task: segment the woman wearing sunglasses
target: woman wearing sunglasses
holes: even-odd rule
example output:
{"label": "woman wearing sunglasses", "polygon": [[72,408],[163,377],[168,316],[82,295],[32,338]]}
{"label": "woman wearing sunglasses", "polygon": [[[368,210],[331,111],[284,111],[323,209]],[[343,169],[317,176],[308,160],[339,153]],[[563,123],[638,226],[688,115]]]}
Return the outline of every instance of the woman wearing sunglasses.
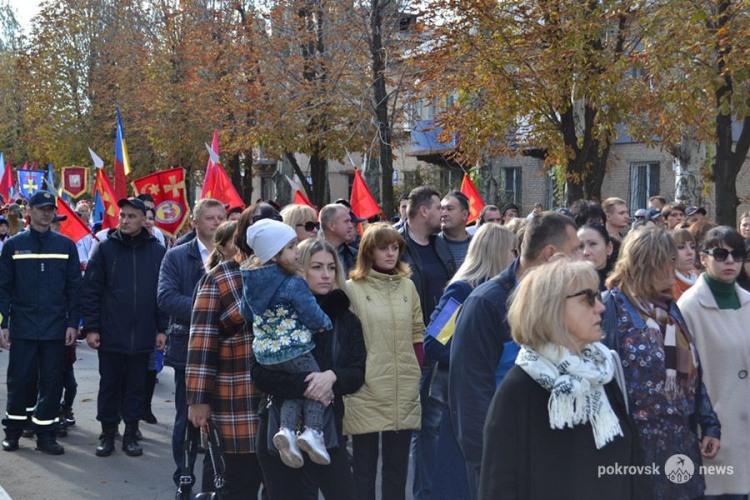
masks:
{"label": "woman wearing sunglasses", "polygon": [[708,232],[701,247],[700,258],[705,270],[694,286],[683,294],[678,303],[701,356],[705,383],[722,425],[722,449],[714,459],[706,460],[705,465],[733,466],[734,474],[706,475],[706,498],[747,499],[750,492],[750,437],[747,419],[750,414],[750,381],[747,374],[750,369],[750,294],[737,285],[736,281],[746,257],[744,239],[738,232],[728,226],[720,226]]}
{"label": "woman wearing sunglasses", "polygon": [[[636,425],[646,464],[654,463],[661,466],[660,473],[643,476],[649,483],[648,488],[657,499],[681,500],[702,497],[706,485],[700,469],[702,458],[713,458],[718,450],[721,427],[702,380],[702,366],[691,333],[672,298],[675,279],[675,261],[678,255],[677,245],[671,233],[660,228],[647,228],[631,233],[625,238],[617,264],[606,284],[610,289],[604,302],[607,309],[603,315],[603,328],[606,336],[605,343],[617,351],[622,361],[629,398],[629,411]],[[666,476],[666,461],[683,460],[680,464],[670,463],[669,472],[683,467],[693,475],[685,482],[686,476],[671,479]]]}
{"label": "woman wearing sunglasses", "polygon": [[511,300],[508,317],[513,339],[522,346],[514,366],[505,376],[492,401],[486,418],[479,499],[648,499],[648,493],[639,491],[640,478],[636,475],[607,473],[607,468],[638,466],[642,463],[635,426],[628,414],[622,368],[616,355],[601,343],[601,314],[604,310],[599,294],[599,276],[590,263],[560,258],[534,268],[524,276]]}
{"label": "woman wearing sunglasses", "polygon": [[284,223],[296,230],[298,239],[300,243],[305,240],[311,238],[317,238],[318,234],[319,225],[317,221],[317,215],[313,209],[306,205],[288,205],[282,209],[281,214]]}

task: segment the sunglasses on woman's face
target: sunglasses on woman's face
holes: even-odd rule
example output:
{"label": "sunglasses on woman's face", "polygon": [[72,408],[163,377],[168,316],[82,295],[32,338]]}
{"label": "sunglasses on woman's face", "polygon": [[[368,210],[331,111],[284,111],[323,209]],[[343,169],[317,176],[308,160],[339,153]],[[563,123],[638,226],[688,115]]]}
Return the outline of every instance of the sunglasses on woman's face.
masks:
{"label": "sunglasses on woman's face", "polygon": [[743,262],[745,258],[746,254],[744,251],[738,250],[734,250],[730,251],[724,248],[714,248],[709,250],[703,251],[703,253],[709,255],[714,258],[717,262],[725,262],[730,254],[734,262]]}
{"label": "sunglasses on woman's face", "polygon": [[298,224],[296,224],[296,227],[304,227],[305,231],[310,232],[318,230],[320,226],[319,223],[315,222],[308,221],[303,224],[302,223]]}
{"label": "sunglasses on woman's face", "polygon": [[597,299],[600,303],[602,301],[601,292],[597,290],[585,289],[568,296],[566,296],[566,299],[573,298],[585,295],[588,303],[591,307],[595,307]]}

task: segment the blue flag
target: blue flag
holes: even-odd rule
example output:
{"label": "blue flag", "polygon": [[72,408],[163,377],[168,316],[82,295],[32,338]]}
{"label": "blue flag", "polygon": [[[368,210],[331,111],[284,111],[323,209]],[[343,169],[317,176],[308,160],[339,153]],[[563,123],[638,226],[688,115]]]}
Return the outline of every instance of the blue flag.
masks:
{"label": "blue flag", "polygon": [[105,208],[102,199],[98,190],[95,192],[94,215],[93,220],[96,222],[100,222],[104,220]]}
{"label": "blue flag", "polygon": [[33,194],[42,189],[42,185],[44,178],[44,171],[40,170],[18,170],[19,191],[20,195],[27,199],[31,198]]}

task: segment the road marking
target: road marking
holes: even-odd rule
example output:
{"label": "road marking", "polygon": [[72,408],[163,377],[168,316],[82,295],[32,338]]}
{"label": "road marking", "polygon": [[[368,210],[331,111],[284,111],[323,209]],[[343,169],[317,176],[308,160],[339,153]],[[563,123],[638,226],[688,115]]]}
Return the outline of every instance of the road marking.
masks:
{"label": "road marking", "polygon": [[0,500],[12,500],[12,499],[4,489],[1,484],[0,487]]}

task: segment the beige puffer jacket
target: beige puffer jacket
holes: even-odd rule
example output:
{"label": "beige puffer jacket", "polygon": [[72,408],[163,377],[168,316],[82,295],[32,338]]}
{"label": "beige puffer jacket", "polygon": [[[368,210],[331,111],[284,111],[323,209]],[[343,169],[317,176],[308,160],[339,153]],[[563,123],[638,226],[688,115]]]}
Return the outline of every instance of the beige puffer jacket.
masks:
{"label": "beige puffer jacket", "polygon": [[367,350],[365,381],[359,391],[345,398],[344,434],[353,435],[383,431],[418,430],[421,424],[421,408],[419,394],[420,369],[412,344],[422,342],[425,328],[418,294],[412,280],[403,276],[391,276],[371,270],[365,279],[347,282],[347,290],[351,299],[353,311],[361,321]]}

